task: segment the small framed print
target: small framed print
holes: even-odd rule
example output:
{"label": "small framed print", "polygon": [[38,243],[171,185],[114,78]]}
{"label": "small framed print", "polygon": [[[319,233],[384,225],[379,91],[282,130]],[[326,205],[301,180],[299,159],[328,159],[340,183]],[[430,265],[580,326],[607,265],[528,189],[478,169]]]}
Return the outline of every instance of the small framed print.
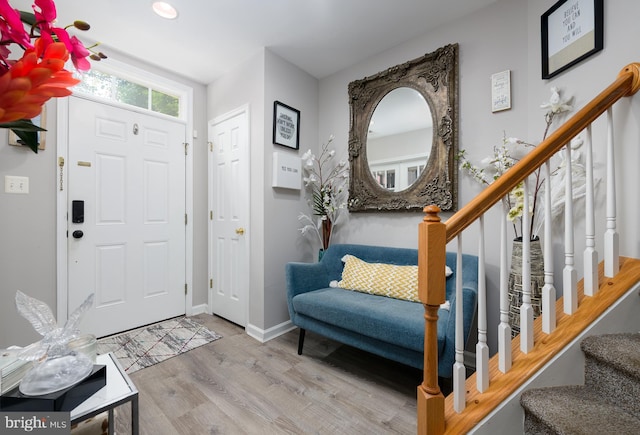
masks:
{"label": "small framed print", "polygon": [[491,79],[491,88],[492,112],[496,112],[511,109],[511,93],[510,70],[506,70],[498,73],[492,74]]}
{"label": "small framed print", "polygon": [[571,67],[597,52],[603,49],[603,0],[560,0],[541,16],[542,79],[548,79]]}
{"label": "small framed print", "polygon": [[299,149],[300,123],[300,111],[278,101],[274,101],[273,135],[273,143],[294,149]]}
{"label": "small framed print", "polygon": [[[38,126],[42,128],[46,128],[46,106],[43,106],[40,115],[37,116],[31,119],[34,125]],[[11,130],[9,128],[8,133],[8,144],[14,146],[23,146],[24,144],[22,140]],[[46,140],[46,131],[38,131],[38,150],[45,150]]]}

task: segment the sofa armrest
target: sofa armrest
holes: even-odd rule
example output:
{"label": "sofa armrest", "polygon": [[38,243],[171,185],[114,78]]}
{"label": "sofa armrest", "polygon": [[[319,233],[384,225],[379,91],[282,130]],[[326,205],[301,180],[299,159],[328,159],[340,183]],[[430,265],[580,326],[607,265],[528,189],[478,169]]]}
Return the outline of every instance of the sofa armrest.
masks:
{"label": "sofa armrest", "polygon": [[296,317],[293,308],[292,298],[299,294],[327,287],[329,283],[328,273],[325,266],[322,262],[314,263],[290,262],[285,265],[285,273],[287,297],[287,305],[291,320],[295,322]]}
{"label": "sofa armrest", "polygon": [[320,262],[314,263],[290,262],[285,265],[285,273],[287,293],[287,299],[291,300],[295,295],[326,287],[330,284],[326,267]]}

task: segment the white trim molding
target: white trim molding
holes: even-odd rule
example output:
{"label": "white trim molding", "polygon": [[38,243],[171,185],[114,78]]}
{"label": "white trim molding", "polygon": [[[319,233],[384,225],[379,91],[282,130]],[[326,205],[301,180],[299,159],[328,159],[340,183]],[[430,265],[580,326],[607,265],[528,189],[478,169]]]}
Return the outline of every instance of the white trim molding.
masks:
{"label": "white trim molding", "polygon": [[254,325],[248,324],[245,330],[248,335],[254,338],[262,343],[264,343],[297,328],[297,326],[293,325],[291,321],[287,319],[287,321],[269,328],[266,330],[261,329]]}

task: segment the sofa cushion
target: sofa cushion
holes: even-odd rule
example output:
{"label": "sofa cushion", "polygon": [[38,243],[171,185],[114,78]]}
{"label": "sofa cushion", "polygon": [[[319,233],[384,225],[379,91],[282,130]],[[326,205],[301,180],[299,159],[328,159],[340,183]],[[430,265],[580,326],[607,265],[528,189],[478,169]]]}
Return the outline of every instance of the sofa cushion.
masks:
{"label": "sofa cushion", "polygon": [[[420,302],[418,295],[418,265],[395,265],[383,263],[368,263],[352,255],[347,254],[341,258],[345,265],[342,274],[342,279],[334,286],[347,289],[416,302]],[[450,276],[453,271],[446,265],[446,275]]]}
{"label": "sofa cushion", "polygon": [[[348,330],[417,351],[422,352],[424,344],[424,307],[420,304],[397,299],[346,290],[339,288],[325,288],[297,295],[292,300],[293,307],[297,314],[310,317],[329,324],[335,325]],[[439,353],[443,347],[449,311],[445,309],[439,309],[438,333]]]}

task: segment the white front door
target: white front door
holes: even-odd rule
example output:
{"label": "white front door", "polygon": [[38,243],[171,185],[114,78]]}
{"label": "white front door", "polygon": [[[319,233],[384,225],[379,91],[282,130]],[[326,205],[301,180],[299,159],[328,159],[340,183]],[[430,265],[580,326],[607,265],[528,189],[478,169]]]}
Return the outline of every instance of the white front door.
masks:
{"label": "white front door", "polygon": [[185,314],[185,126],[180,123],[72,96],[69,100],[68,186],[68,313],[72,312],[91,292],[95,293],[95,305],[82,320],[82,330],[101,337],[179,315]]}
{"label": "white front door", "polygon": [[209,123],[209,192],[210,198],[209,247],[210,300],[212,312],[241,326],[246,326],[247,320],[249,285],[249,206],[249,147],[248,106],[217,118]]}

